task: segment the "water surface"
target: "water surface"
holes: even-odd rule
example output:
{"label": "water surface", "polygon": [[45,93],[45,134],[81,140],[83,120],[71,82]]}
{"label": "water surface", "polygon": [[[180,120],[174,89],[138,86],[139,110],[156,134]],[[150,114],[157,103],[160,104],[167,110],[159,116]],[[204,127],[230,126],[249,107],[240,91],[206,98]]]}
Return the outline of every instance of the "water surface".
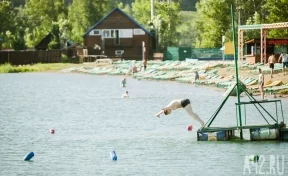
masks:
{"label": "water surface", "polygon": [[[263,155],[261,169],[255,169],[255,164],[249,163],[251,170],[250,175],[256,175],[259,171],[270,172],[271,156],[283,156],[287,157],[278,161],[285,164],[284,173],[288,173],[287,142],[197,142],[196,131],[199,127],[198,123],[190,118],[183,110],[176,111],[168,116],[163,116],[159,119],[154,116],[158,111],[172,100],[177,98],[189,98],[192,104],[193,109],[204,121],[208,120],[223,100],[223,92],[213,90],[175,82],[159,82],[127,78],[127,88],[120,87],[121,76],[101,76],[82,74],[41,73],[23,73],[19,74],[0,74],[0,175],[59,175],[63,176],[78,175],[225,175],[248,175],[248,170],[244,171],[245,156],[253,154]],[[215,121],[215,125],[236,125],[235,110],[235,97],[231,97],[226,104]],[[261,123],[266,122],[256,113],[255,108],[247,107],[247,123]],[[22,160],[25,154],[32,151],[36,154],[30,163]],[[109,154],[111,150],[116,150],[118,161],[112,162]],[[284,113],[287,113],[288,100],[282,99]],[[121,99],[122,94],[127,90],[129,91],[130,99]],[[193,132],[188,132],[186,126],[193,125]],[[55,135],[49,133],[50,127],[55,129]],[[267,108],[271,108],[268,104]]]}

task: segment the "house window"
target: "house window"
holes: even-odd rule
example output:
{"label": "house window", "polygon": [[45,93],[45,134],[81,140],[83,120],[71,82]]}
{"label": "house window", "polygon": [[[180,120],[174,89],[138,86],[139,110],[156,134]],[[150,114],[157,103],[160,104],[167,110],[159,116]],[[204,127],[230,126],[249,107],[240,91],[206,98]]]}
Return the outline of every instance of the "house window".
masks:
{"label": "house window", "polygon": [[106,38],[110,38],[111,34],[110,36],[110,30],[105,30],[107,29],[103,30],[103,37]]}
{"label": "house window", "polygon": [[133,29],[121,29],[120,37],[123,38],[133,38]]}
{"label": "house window", "polygon": [[111,30],[111,38],[114,38],[115,37],[115,33],[114,35],[115,31],[116,30]]}
{"label": "house window", "polygon": [[120,45],[120,39],[119,34],[119,30],[115,30],[115,45]]}
{"label": "house window", "polygon": [[139,29],[134,29],[133,31],[135,36],[136,35],[145,35],[145,33],[142,29],[138,28]]}
{"label": "house window", "polygon": [[93,33],[95,35],[101,35],[100,30],[94,30]]}

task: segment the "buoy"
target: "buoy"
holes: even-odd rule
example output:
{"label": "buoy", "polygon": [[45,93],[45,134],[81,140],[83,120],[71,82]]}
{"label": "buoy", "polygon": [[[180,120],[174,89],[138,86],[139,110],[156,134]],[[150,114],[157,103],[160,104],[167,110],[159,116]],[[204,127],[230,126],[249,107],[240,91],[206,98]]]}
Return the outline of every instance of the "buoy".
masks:
{"label": "buoy", "polygon": [[110,156],[113,161],[117,161],[117,156],[115,151],[114,150],[110,152]]}
{"label": "buoy", "polygon": [[259,156],[257,155],[250,155],[249,158],[250,161],[258,162],[259,160]]}
{"label": "buoy", "polygon": [[34,153],[32,152],[30,152],[26,154],[23,159],[25,161],[29,161],[34,155]]}
{"label": "buoy", "polygon": [[192,131],[193,127],[192,125],[188,126],[187,129],[188,131]]}
{"label": "buoy", "polygon": [[55,130],[54,129],[50,129],[50,133],[53,134],[55,133]]}

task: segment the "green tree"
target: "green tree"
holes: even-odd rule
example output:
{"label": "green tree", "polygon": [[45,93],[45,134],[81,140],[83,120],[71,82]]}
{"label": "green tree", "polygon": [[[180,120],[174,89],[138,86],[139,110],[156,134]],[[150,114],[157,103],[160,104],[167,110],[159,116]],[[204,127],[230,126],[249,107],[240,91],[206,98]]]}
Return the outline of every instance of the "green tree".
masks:
{"label": "green tree", "polygon": [[153,27],[156,32],[156,37],[157,35],[159,49],[163,49],[167,47],[168,46],[177,45],[178,43],[178,38],[179,34],[176,30],[180,23],[179,15],[180,13],[180,6],[178,2],[172,2],[168,3],[165,1],[166,2],[161,2],[155,1],[155,14],[154,19],[151,20],[151,5],[150,0],[135,0],[135,1],[132,5],[132,10],[133,18],[145,27],[148,28]]}
{"label": "green tree", "polygon": [[230,17],[231,11],[230,7],[233,3],[234,5],[234,0],[200,0],[196,5],[197,11],[197,15],[198,17],[196,21],[196,27],[197,31],[199,31],[198,41],[200,41],[200,47],[221,47],[222,45],[222,36],[225,35],[228,40],[233,36],[230,36],[231,32],[231,15]]}
{"label": "green tree", "polygon": [[129,16],[133,16],[131,5],[127,4],[123,4],[121,1],[117,6],[119,8],[129,15]]}
{"label": "green tree", "polygon": [[[247,30],[246,32],[245,30],[245,34],[244,36],[246,40],[248,40],[254,38],[260,38],[260,30]],[[247,25],[260,24],[261,24],[261,19],[259,18],[261,18],[259,14],[256,11],[255,14],[251,17],[249,17],[246,23]]]}
{"label": "green tree", "polygon": [[116,7],[116,3],[115,1],[105,0],[73,0],[73,2],[70,7],[69,5],[68,12],[68,19],[72,28],[71,32],[69,34],[70,38],[75,42],[77,42],[82,43],[83,39],[82,40],[82,35],[91,27],[100,20],[106,14],[114,7]]}
{"label": "green tree", "polygon": [[64,1],[62,0],[27,0],[25,5],[24,8],[24,13],[23,17],[27,22],[26,26],[27,24],[28,29],[24,30],[26,31],[25,38],[27,43],[29,47],[32,47],[40,41],[47,33],[52,31],[53,29],[53,22],[57,22],[62,18],[67,18],[67,9],[65,5],[64,7]]}
{"label": "green tree", "polygon": [[18,34],[15,38],[12,44],[13,49],[16,50],[23,50],[27,48],[25,43],[24,36],[25,32],[23,28],[20,27],[19,31],[18,29]]}
{"label": "green tree", "polygon": [[[288,13],[287,8],[288,10],[288,0],[266,0],[266,2],[263,7],[266,13],[265,20],[266,23],[274,23],[285,22],[287,21]],[[268,35],[268,37],[275,38],[286,38],[288,34],[288,33],[287,29],[278,29],[276,30],[269,30]]]}
{"label": "green tree", "polygon": [[197,12],[189,11],[182,11],[180,14],[181,24],[177,27],[177,31],[179,34],[179,44],[177,45],[184,46],[191,46],[191,44],[194,48],[196,45],[197,34],[198,35],[200,35],[196,33],[198,32],[195,28],[195,19],[197,18],[196,13]]}
{"label": "green tree", "polygon": [[0,34],[4,35],[4,33],[12,28],[14,24],[14,13],[10,2],[5,0],[4,1],[0,1]]}
{"label": "green tree", "polygon": [[240,17],[240,23],[241,25],[246,24],[248,20],[252,21],[250,20],[252,19],[256,12],[258,15],[260,20],[258,24],[262,23],[264,19],[265,15],[265,12],[263,8],[262,7],[265,3],[265,1],[261,0],[236,0],[236,5],[235,9],[237,13],[235,14],[236,20],[237,18],[239,23],[239,15]]}

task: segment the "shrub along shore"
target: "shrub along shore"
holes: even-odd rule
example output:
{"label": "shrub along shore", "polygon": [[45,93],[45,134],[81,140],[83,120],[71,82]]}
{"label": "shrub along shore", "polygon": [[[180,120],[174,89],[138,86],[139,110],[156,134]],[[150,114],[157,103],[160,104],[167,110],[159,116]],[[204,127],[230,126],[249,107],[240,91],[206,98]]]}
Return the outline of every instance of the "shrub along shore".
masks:
{"label": "shrub along shore", "polygon": [[75,66],[75,64],[61,63],[53,63],[49,64],[38,64],[30,65],[16,66],[9,64],[4,64],[0,65],[0,73],[15,73],[32,72],[39,72],[52,71],[56,71],[67,68],[74,66]]}

